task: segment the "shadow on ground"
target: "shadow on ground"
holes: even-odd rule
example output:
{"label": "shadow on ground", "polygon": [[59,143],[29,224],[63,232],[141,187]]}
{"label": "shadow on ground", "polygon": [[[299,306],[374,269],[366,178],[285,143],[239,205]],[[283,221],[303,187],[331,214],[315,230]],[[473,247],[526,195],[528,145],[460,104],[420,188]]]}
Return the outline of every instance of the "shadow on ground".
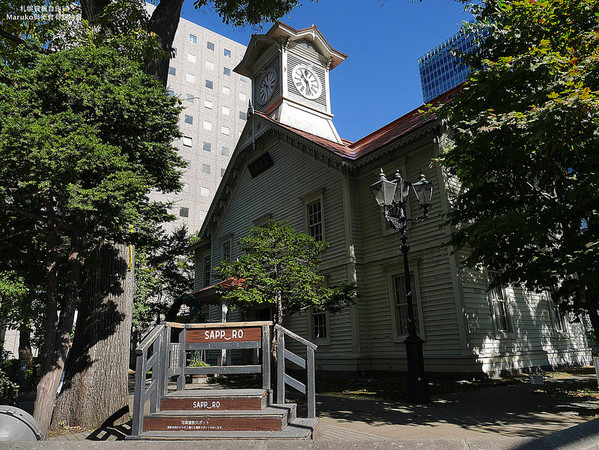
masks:
{"label": "shadow on ground", "polygon": [[561,385],[566,385],[571,380],[553,380],[543,385],[534,385],[522,383],[444,395],[437,398],[429,405],[410,405],[405,403],[334,396],[317,395],[318,416],[331,418],[340,424],[358,422],[376,426],[392,425],[407,427],[423,426],[440,427],[451,425],[479,433],[499,433],[505,436],[522,437],[540,437],[580,423],[590,419],[599,414],[599,401],[591,396],[582,396],[578,393],[569,393],[567,389],[556,389]]}

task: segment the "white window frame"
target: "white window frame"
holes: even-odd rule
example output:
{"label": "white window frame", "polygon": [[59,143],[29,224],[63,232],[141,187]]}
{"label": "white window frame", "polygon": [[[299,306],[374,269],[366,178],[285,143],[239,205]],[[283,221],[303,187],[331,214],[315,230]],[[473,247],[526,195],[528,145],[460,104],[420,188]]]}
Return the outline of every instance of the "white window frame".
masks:
{"label": "white window frame", "polygon": [[305,220],[304,228],[307,234],[312,236],[311,232],[310,217],[308,210],[310,205],[315,203],[319,203],[320,207],[320,231],[321,233],[320,242],[326,242],[325,212],[324,205],[324,188],[321,188],[308,194],[301,199],[303,203],[304,207],[304,222]]}
{"label": "white window frame", "polygon": [[193,141],[192,137],[187,136],[183,136],[182,139],[182,145],[186,147],[192,147],[193,143]]}
{"label": "white window frame", "polygon": [[209,255],[204,255],[202,258],[202,288],[204,288],[210,286],[211,278],[211,255],[207,254]]}
{"label": "white window frame", "polygon": [[546,299],[552,324],[553,331],[558,334],[563,334],[567,333],[567,329],[566,324],[567,322],[565,314],[560,311],[557,303],[552,299],[550,295],[547,295]]}
{"label": "white window frame", "polygon": [[221,258],[221,262],[225,261],[230,262],[232,261],[233,247],[232,235],[230,234],[220,239],[221,243],[220,247],[221,251],[220,258]]}
{"label": "white window frame", "polygon": [[[330,317],[328,312],[324,311],[315,311],[313,307],[310,307],[308,316],[310,334],[311,338],[320,345],[325,345],[330,344],[330,336],[331,332],[330,325]],[[316,331],[317,325],[316,320],[324,320],[324,324],[325,336],[319,336]]]}
{"label": "white window frame", "polygon": [[187,58],[188,62],[196,64],[195,63],[197,62],[197,58],[196,55],[189,53],[188,52]]}
{"label": "white window frame", "polygon": [[[500,286],[487,291],[487,296],[489,303],[493,323],[493,327],[497,339],[506,338],[515,338],[513,317],[513,313],[511,305],[510,297],[505,286]],[[496,272],[491,271],[487,271],[487,288],[496,276]],[[502,321],[502,317],[505,317],[505,329]]]}
{"label": "white window frame", "polygon": [[[398,287],[399,285],[405,296],[405,271],[397,266],[396,270],[391,271],[388,276],[389,302],[392,329],[395,342],[403,342],[408,335],[407,324],[406,318],[406,330],[400,330],[398,300]],[[426,340],[426,331],[424,325],[424,321],[421,298],[420,283],[418,272],[418,267],[413,267],[410,273],[412,288],[412,300],[415,314],[417,321],[417,334],[421,339]],[[406,307],[406,315],[407,313],[407,305]],[[407,302],[407,297],[404,301]]]}

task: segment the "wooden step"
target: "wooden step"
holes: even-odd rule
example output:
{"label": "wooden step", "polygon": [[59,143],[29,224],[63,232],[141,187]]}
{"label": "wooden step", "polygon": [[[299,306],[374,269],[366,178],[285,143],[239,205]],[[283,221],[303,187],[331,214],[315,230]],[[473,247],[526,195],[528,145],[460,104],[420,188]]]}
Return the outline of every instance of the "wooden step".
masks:
{"label": "wooden step", "polygon": [[172,392],[161,398],[160,409],[164,411],[182,410],[197,411],[238,410],[263,410],[267,405],[267,398],[268,394],[266,390],[262,389],[199,389],[195,390],[187,390]]}
{"label": "wooden step", "polygon": [[126,439],[159,440],[206,440],[233,439],[237,440],[266,439],[317,439],[319,434],[318,427],[319,422],[317,418],[310,419],[302,418],[297,418],[289,423],[289,425],[282,430],[278,431],[149,431],[141,433],[139,436],[131,436]]}
{"label": "wooden step", "polygon": [[173,411],[162,411],[145,416],[143,420],[143,431],[175,431],[179,432],[188,431],[192,432],[201,431],[281,431],[292,421],[296,419],[296,404],[286,404],[284,405],[272,405],[260,410],[206,410],[200,411],[196,410],[190,411],[177,410]]}

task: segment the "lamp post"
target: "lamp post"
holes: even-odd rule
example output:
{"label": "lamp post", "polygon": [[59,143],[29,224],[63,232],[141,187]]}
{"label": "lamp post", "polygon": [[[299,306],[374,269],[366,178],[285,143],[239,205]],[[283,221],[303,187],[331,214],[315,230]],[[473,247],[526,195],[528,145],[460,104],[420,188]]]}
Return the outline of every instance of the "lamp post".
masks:
{"label": "lamp post", "polygon": [[[401,251],[403,255],[408,323],[408,335],[405,340],[408,372],[408,394],[410,403],[428,403],[430,399],[428,384],[424,370],[423,347],[423,340],[417,335],[415,317],[412,298],[412,290],[408,258],[409,247],[407,243],[406,231],[417,223],[428,218],[428,211],[431,206],[433,189],[432,182],[426,180],[424,174],[420,171],[420,178],[418,182],[411,183],[404,180],[398,170],[392,180],[388,180],[381,168],[380,179],[369,187],[389,224],[401,233]],[[419,207],[423,212],[423,216],[415,219],[408,219],[406,215],[406,205],[411,187],[418,201]]]}

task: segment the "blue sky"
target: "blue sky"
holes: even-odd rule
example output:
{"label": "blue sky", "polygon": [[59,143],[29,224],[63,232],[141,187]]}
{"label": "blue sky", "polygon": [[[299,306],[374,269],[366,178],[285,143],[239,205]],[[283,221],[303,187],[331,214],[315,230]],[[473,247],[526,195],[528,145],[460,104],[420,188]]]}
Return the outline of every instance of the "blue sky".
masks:
{"label": "blue sky", "polygon": [[[417,58],[456,32],[463,21],[470,20],[471,16],[463,11],[463,5],[455,0],[425,0],[413,2],[409,0],[321,0],[317,2],[303,1],[302,5],[280,20],[297,29],[316,25],[334,48],[348,55],[347,59],[330,73],[332,111],[335,116],[333,120],[341,138],[356,141],[422,104],[422,99]],[[182,12],[184,18],[241,43],[247,45],[253,32],[266,32],[271,24],[265,24],[262,30],[250,27],[235,29],[222,23],[217,14],[207,8],[195,11],[192,0],[186,0]]]}

